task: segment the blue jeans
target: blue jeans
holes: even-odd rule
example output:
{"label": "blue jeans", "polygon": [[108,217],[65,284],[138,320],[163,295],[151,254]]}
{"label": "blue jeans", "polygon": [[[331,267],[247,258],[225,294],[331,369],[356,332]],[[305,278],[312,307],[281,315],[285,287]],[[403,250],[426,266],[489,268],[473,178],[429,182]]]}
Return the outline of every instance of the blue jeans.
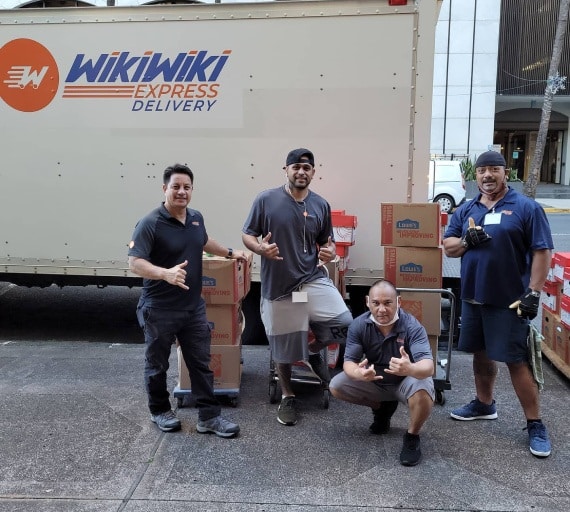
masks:
{"label": "blue jeans", "polygon": [[144,375],[145,387],[147,392],[149,409],[152,415],[164,413],[171,409],[167,384],[167,373],[172,346],[177,338],[184,360],[189,371],[192,387],[192,396],[195,398],[200,420],[206,420],[220,415],[221,409],[213,391],[213,372],[209,369],[210,358],[211,332],[207,321],[204,301],[193,311],[174,311],[142,306],[137,309],[137,318],[144,332],[146,346]]}

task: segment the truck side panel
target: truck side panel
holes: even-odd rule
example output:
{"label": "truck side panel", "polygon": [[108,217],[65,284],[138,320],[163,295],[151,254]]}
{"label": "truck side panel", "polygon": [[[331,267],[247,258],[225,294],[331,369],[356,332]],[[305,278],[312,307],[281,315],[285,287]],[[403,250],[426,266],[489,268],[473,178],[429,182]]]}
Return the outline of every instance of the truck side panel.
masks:
{"label": "truck side panel", "polygon": [[[284,156],[292,147],[307,146],[316,153],[317,171],[312,188],[326,198],[334,209],[344,209],[358,217],[356,244],[351,251],[351,279],[357,284],[381,275],[382,263],[379,236],[379,204],[383,201],[425,201],[427,197],[427,171],[436,1],[420,2],[420,6],[388,7],[387,1],[291,2],[283,4],[176,6],[0,12],[0,75],[3,83],[1,113],[4,122],[0,201],[3,242],[0,248],[0,267],[4,273],[132,276],[127,270],[126,248],[136,221],[162,200],[161,181],[163,168],[178,161],[189,165],[196,173],[192,206],[203,212],[209,235],[232,247],[241,247],[241,229],[256,193],[283,183]],[[29,97],[43,67],[50,67],[37,90],[52,82],[53,99],[37,111],[25,111],[7,92],[5,76],[17,68],[24,69],[19,75]],[[23,38],[45,47],[58,67],[13,55]],[[425,59],[417,61],[419,19],[424,23],[421,42]]]}

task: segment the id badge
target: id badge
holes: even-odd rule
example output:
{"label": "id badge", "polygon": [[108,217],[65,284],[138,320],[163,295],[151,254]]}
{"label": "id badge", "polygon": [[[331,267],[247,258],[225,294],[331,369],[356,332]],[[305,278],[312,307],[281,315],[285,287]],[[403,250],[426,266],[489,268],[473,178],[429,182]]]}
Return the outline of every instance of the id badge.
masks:
{"label": "id badge", "polygon": [[308,296],[307,292],[299,291],[292,293],[292,302],[295,303],[304,303],[308,302]]}
{"label": "id badge", "polygon": [[499,213],[489,213],[485,215],[485,219],[484,224],[485,226],[489,225],[493,225],[500,224],[501,220],[502,212],[497,212]]}

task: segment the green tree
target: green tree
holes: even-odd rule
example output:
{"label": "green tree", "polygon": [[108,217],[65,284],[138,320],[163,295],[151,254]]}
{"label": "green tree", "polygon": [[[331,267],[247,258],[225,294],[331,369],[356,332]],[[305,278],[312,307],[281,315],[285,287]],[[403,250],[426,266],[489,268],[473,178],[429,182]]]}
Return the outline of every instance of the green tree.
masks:
{"label": "green tree", "polygon": [[570,8],[570,0],[560,0],[559,14],[553,47],[552,56],[549,69],[547,84],[545,90],[541,117],[535,150],[531,164],[531,168],[523,190],[524,194],[532,198],[536,198],[536,190],[538,183],[540,170],[542,163],[551,113],[553,98],[557,91],[565,88],[564,83],[567,77],[561,77],[558,71],[562,53]]}

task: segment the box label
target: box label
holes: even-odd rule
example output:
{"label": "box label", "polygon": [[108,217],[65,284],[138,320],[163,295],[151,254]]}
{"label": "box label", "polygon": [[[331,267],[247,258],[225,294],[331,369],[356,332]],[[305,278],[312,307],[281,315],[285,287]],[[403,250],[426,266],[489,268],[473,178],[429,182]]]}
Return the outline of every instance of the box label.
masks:
{"label": "box label", "polygon": [[441,230],[440,208],[438,204],[422,203],[382,203],[381,208],[381,245],[416,247],[436,247],[440,246]]}

